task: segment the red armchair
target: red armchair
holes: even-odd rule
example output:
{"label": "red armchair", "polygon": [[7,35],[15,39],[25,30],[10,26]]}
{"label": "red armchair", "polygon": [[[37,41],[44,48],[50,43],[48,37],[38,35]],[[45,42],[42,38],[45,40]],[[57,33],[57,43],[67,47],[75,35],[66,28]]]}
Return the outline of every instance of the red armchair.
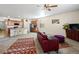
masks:
{"label": "red armchair", "polygon": [[47,37],[47,35],[43,34],[40,32],[38,32],[37,35],[37,37],[43,50],[45,52],[56,51],[58,53],[59,46],[59,42],[57,38],[52,38],[50,41]]}

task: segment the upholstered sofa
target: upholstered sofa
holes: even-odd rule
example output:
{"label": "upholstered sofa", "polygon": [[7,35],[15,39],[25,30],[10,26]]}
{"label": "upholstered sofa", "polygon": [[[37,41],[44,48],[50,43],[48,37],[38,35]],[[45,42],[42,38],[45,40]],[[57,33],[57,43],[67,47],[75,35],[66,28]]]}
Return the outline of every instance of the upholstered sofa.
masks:
{"label": "upholstered sofa", "polygon": [[50,41],[47,36],[48,35],[43,34],[45,33],[38,32],[37,35],[38,40],[44,52],[56,51],[58,54],[59,46],[59,42],[57,38],[52,38]]}

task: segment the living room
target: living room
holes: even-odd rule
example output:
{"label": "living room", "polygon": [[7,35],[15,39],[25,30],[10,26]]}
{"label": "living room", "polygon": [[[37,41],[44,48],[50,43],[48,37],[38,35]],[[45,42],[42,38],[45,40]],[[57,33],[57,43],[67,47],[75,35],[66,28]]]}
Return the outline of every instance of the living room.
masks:
{"label": "living room", "polygon": [[[3,54],[78,54],[79,52],[79,47],[78,49],[79,45],[78,47],[79,41],[78,43],[79,38],[78,35],[74,34],[75,35],[69,35],[71,36],[74,38],[68,37],[69,33],[68,31],[68,35],[66,31],[67,29],[70,30],[70,23],[73,26],[77,27],[73,29],[77,29],[79,25],[78,26],[79,22],[79,15],[78,17],[79,13],[79,4],[54,4],[56,5],[48,4],[20,4],[16,5],[18,4],[10,4],[12,5],[7,4],[3,4],[1,5],[0,6],[0,14],[1,12],[0,21],[0,53]],[[75,36],[77,37],[78,38],[75,38]],[[6,11],[3,10],[7,9],[6,10]],[[45,43],[42,42],[44,41]]]}

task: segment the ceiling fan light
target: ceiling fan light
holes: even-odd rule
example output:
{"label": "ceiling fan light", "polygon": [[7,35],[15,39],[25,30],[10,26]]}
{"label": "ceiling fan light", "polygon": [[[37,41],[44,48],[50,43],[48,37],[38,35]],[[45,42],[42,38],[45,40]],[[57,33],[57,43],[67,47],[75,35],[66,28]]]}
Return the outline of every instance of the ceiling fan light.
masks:
{"label": "ceiling fan light", "polygon": [[51,11],[51,9],[48,9],[48,11]]}

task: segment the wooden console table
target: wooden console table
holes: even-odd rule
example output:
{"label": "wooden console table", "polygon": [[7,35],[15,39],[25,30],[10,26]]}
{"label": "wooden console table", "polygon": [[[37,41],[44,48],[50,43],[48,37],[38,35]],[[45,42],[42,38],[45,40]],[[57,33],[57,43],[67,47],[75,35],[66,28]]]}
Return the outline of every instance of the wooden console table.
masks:
{"label": "wooden console table", "polygon": [[66,29],[66,37],[73,40],[79,41],[79,30],[78,30]]}

